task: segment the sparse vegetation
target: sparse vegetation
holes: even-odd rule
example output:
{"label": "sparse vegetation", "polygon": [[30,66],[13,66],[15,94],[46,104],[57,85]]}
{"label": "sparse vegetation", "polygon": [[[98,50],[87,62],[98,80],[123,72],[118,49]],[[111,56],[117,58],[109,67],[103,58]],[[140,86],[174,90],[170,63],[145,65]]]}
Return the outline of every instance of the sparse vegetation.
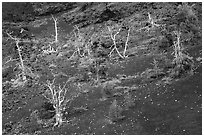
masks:
{"label": "sparse vegetation", "polygon": [[[100,2],[80,3],[70,2],[64,3],[25,3],[24,12],[20,10],[18,3],[12,4],[8,11],[4,6],[3,11],[2,36],[2,126],[3,134],[108,134],[201,134],[201,96],[202,40],[201,23],[202,3],[158,3],[154,2],[140,3]],[[29,12],[26,11],[30,5],[33,11]],[[10,3],[2,3],[6,6]]]}
{"label": "sparse vegetation", "polygon": [[186,53],[184,53],[184,48],[181,42],[181,32],[177,31],[175,31],[176,37],[177,38],[174,44],[174,56],[173,63],[175,66],[175,67],[172,71],[171,76],[178,76],[186,72],[187,71],[193,73],[193,69],[194,63],[193,58],[191,57]]}

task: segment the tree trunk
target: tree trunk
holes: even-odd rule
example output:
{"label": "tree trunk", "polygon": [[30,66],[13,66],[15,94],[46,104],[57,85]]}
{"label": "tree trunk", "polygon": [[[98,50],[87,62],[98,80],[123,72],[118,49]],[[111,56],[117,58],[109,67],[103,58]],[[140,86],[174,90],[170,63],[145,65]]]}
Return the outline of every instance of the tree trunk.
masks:
{"label": "tree trunk", "polygon": [[62,117],[62,113],[59,107],[56,107],[55,112],[56,110],[56,113],[55,118],[56,122],[54,126],[55,127],[56,126],[60,127],[61,126],[63,122]]}

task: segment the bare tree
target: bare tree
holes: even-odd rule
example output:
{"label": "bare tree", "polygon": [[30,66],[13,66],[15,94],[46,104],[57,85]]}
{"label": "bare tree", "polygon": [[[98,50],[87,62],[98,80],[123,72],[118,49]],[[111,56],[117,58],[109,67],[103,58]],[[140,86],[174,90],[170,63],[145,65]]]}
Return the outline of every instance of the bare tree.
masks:
{"label": "bare tree", "polygon": [[59,42],[58,41],[58,29],[57,25],[58,21],[57,18],[55,18],[52,14],[52,18],[54,22],[55,30],[55,43]]}
{"label": "bare tree", "polygon": [[126,54],[127,49],[129,40],[130,32],[131,28],[129,28],[128,30],[127,39],[126,37],[125,47],[123,52],[123,56],[124,58],[127,57]]}
{"label": "bare tree", "polygon": [[120,53],[117,47],[116,40],[116,36],[120,33],[121,29],[121,27],[119,28],[118,29],[115,34],[113,34],[113,30],[110,26],[106,26],[108,27],[108,30],[110,34],[110,36],[113,42],[113,46],[114,46],[110,53],[109,54],[110,57],[112,53],[115,49],[116,51],[121,58],[124,58]]}
{"label": "bare tree", "polygon": [[74,91],[68,90],[68,88],[66,88],[67,82],[68,84],[71,80],[71,78],[69,78],[66,82],[63,87],[61,85],[57,85],[56,87],[55,80],[54,78],[52,81],[47,81],[45,84],[46,88],[47,86],[48,88],[43,95],[48,101],[52,103],[55,110],[55,119],[56,121],[53,127],[58,126],[58,127],[61,126],[64,121],[63,120],[63,111],[65,110],[67,103],[71,103],[71,102],[74,98],[78,97],[80,92],[76,91],[78,90]]}
{"label": "bare tree", "polygon": [[12,39],[15,41],[15,45],[16,45],[19,57],[20,61],[20,68],[22,71],[22,76],[23,80],[26,80],[25,71],[24,61],[23,60],[21,50],[19,45],[20,39],[20,38],[15,37],[11,35],[12,34],[7,32],[7,35]]}
{"label": "bare tree", "polygon": [[[109,54],[110,57],[111,55],[115,49],[117,53],[121,58],[126,58],[127,57],[126,54],[127,49],[130,35],[131,27],[128,28],[127,36],[124,47],[123,54],[121,54],[117,47],[117,41],[116,43],[117,39],[116,38],[117,36],[120,32],[122,28],[122,26],[119,26],[119,28],[117,27],[111,26],[113,27],[108,26],[107,25],[110,36],[110,38],[111,38],[113,42],[113,46],[114,46]],[[115,34],[114,35],[114,30],[112,29],[117,29]]]}

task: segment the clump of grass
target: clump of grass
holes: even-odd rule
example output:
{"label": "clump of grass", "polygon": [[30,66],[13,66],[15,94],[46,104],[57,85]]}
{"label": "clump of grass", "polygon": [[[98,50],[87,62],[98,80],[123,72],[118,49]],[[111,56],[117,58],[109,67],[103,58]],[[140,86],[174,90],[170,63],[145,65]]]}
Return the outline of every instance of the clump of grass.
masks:
{"label": "clump of grass", "polygon": [[125,117],[121,115],[123,114],[122,113],[123,109],[118,105],[116,98],[112,103],[109,108],[109,116],[108,114],[109,119],[113,122],[118,122],[116,121],[121,120]]}

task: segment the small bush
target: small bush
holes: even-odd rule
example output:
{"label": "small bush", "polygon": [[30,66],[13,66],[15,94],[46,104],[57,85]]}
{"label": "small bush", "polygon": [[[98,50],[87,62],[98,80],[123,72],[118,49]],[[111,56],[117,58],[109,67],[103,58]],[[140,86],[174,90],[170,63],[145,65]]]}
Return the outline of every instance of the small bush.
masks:
{"label": "small bush", "polygon": [[173,63],[175,67],[174,68],[170,70],[170,77],[175,78],[180,77],[184,74],[189,73],[189,74],[193,74],[194,62],[192,58],[184,54],[182,58],[183,59],[179,61],[179,64],[176,60],[176,57],[173,61]]}

